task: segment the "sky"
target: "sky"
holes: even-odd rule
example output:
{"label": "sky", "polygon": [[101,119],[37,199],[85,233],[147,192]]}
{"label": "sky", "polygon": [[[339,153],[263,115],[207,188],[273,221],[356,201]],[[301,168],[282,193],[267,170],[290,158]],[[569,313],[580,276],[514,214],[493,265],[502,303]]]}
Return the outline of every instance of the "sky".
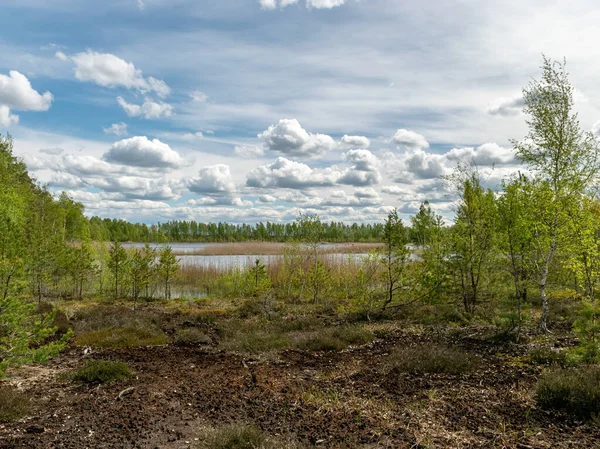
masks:
{"label": "sky", "polygon": [[433,0],[427,2],[408,0],[155,0],[0,0],[0,132],[13,135],[15,154],[23,159],[34,177],[54,192],[65,191],[86,206],[86,214],[148,223],[181,220],[243,222],[290,222],[303,212],[316,213],[326,221],[381,222],[393,207],[407,220],[425,199],[450,222],[456,201],[439,177],[451,173],[458,161],[476,164],[492,187],[520,168],[509,142],[523,139],[527,131],[520,90],[533,78],[539,78],[543,54],[558,61],[566,58],[582,129],[600,130],[600,60],[594,56],[600,35],[600,9],[594,1],[507,0],[500,2]]}

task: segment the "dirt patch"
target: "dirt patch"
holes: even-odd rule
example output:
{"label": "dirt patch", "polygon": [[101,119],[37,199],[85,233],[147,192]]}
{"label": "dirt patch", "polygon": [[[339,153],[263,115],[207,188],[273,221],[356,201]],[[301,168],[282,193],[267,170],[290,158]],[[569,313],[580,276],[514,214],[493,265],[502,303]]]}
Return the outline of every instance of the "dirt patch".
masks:
{"label": "dirt patch", "polygon": [[[457,375],[390,372],[386,363],[393,350],[430,341],[433,335],[396,331],[386,333],[386,337],[364,346],[329,352],[284,351],[268,357],[242,355],[211,349],[174,346],[99,350],[86,354],[81,348],[72,348],[42,368],[23,368],[11,372],[5,382],[17,385],[32,398],[29,418],[0,427],[0,448],[192,448],[201,428],[232,423],[250,424],[270,436],[292,438],[307,447],[358,448],[587,448],[600,447],[600,431],[596,427],[571,420],[563,415],[537,410],[531,396],[541,368],[513,362],[514,355],[502,355],[495,346],[479,340],[462,340],[458,337],[443,337],[445,344],[459,344],[482,359],[475,371]],[[78,367],[86,359],[126,361],[134,375],[126,381],[91,387],[72,383],[60,374]]]}

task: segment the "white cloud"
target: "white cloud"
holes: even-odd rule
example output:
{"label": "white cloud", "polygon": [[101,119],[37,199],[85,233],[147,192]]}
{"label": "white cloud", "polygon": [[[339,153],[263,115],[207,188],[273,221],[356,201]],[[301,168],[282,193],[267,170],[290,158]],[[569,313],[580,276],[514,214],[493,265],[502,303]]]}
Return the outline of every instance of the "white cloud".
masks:
{"label": "white cloud", "polygon": [[239,146],[236,145],[234,149],[234,153],[238,156],[245,158],[256,158],[264,156],[264,149],[257,146],[245,146],[247,145]]}
{"label": "white cloud", "polygon": [[145,9],[145,5],[144,0],[137,0],[137,6],[139,10],[143,11]]}
{"label": "white cloud", "polygon": [[471,147],[457,148],[451,150],[445,155],[449,161],[461,161],[472,162],[476,165],[481,166],[490,166],[496,164],[506,164],[515,162],[515,154],[513,150],[508,148],[504,148],[495,143],[487,143],[475,148]]}
{"label": "white cloud", "polygon": [[407,192],[406,191],[406,190],[398,186],[394,185],[386,185],[388,186],[383,186],[381,189],[382,193],[386,193],[394,195],[396,195]]}
{"label": "white cloud", "polygon": [[323,155],[336,147],[336,143],[330,136],[322,134],[313,134],[306,131],[296,119],[281,119],[276,125],[272,125],[265,131],[257,136],[263,141],[264,148],[292,157],[318,157]]}
{"label": "white cloud", "polygon": [[207,166],[200,169],[198,177],[189,179],[186,183],[189,190],[195,193],[218,194],[232,194],[235,190],[235,185],[232,179],[229,165],[218,164],[211,166]]}
{"label": "white cloud", "polygon": [[127,124],[123,122],[119,122],[121,123],[115,123],[111,125],[111,126],[107,128],[103,128],[103,132],[109,134],[113,134],[117,136],[126,135],[127,135]]}
{"label": "white cloud", "polygon": [[124,60],[110,53],[100,53],[89,50],[85,52],[78,53],[69,57],[61,52],[56,52],[56,57],[62,60],[71,60],[75,67],[75,77],[81,81],[93,82],[104,87],[116,87],[118,86],[136,90],[142,93],[154,92],[161,98],[165,97],[170,94],[170,89],[165,82],[152,77],[144,78],[141,70],[137,69],[133,63]]}
{"label": "white cloud", "polygon": [[193,140],[200,139],[204,137],[202,132],[197,132],[193,133],[187,133],[183,135],[182,139],[184,140],[193,141]]}
{"label": "white cloud", "polygon": [[170,117],[173,112],[173,107],[167,103],[159,102],[155,102],[147,98],[142,105],[132,104],[126,102],[120,95],[117,99],[119,104],[124,110],[129,117],[143,117],[146,119],[158,119],[164,117]]}
{"label": "white cloud", "polygon": [[248,173],[246,183],[247,187],[259,187],[261,188],[272,187],[298,189],[321,186],[329,186],[334,185],[341,176],[340,172],[331,168],[319,169],[312,169],[308,165],[281,157],[279,157],[274,163],[262,166],[255,169]]}
{"label": "white cloud", "polygon": [[7,75],[0,74],[0,104],[11,109],[29,111],[47,111],[50,107],[53,100],[52,94],[47,91],[41,95],[33,89],[30,82],[26,76],[17,71],[12,70],[7,77]]}
{"label": "white cloud", "polygon": [[600,121],[596,121],[598,122],[595,122],[591,129],[591,132],[597,136],[599,136],[600,134]]}
{"label": "white cloud", "polygon": [[339,147],[346,149],[352,148],[367,149],[370,145],[370,141],[367,137],[361,136],[352,136],[344,135],[340,140]]}
{"label": "white cloud", "polygon": [[353,149],[344,154],[343,156],[346,161],[353,164],[352,168],[347,169],[338,182],[342,184],[357,186],[365,186],[377,184],[381,181],[381,175],[377,167],[379,164],[379,159],[368,150],[364,149]]}
{"label": "white cloud", "polygon": [[7,128],[13,125],[16,125],[19,121],[19,116],[17,115],[11,114],[9,107],[4,105],[0,105],[0,126]]}
{"label": "white cloud", "polygon": [[521,113],[524,105],[524,100],[522,95],[518,95],[513,97],[504,97],[498,98],[490,103],[486,110],[487,114],[493,115],[508,116],[512,116],[517,115]]}
{"label": "white cloud", "polygon": [[429,144],[424,136],[413,131],[405,129],[398,129],[395,134],[392,138],[392,143],[405,147],[412,150],[419,149],[429,148]]}
{"label": "white cloud", "polygon": [[194,101],[199,103],[203,103],[207,101],[208,99],[208,95],[203,92],[199,90],[195,90],[190,94],[190,98]]}
{"label": "white cloud", "polygon": [[176,185],[163,177],[154,179],[136,176],[111,176],[109,177],[102,177],[87,179],[87,183],[93,187],[101,189],[107,192],[116,193],[116,198],[133,199],[162,200],[168,200],[180,198],[174,187]]}
{"label": "white cloud", "polygon": [[259,199],[260,202],[265,203],[272,203],[278,200],[277,199],[277,198],[271,195],[265,194],[263,195],[259,195],[258,199]]}
{"label": "white cloud", "polygon": [[[329,9],[340,6],[344,4],[346,0],[306,0],[306,8]],[[263,9],[272,10],[277,8],[281,8],[298,3],[298,0],[259,0],[260,5]]]}
{"label": "white cloud", "polygon": [[272,10],[277,8],[278,7],[283,8],[290,5],[295,4],[299,1],[297,0],[259,0],[260,5],[263,9]]}
{"label": "white cloud", "polygon": [[330,9],[336,7],[338,7],[344,4],[346,0],[307,0],[307,7],[311,7],[319,9]]}
{"label": "white cloud", "polygon": [[180,155],[166,144],[157,139],[150,140],[145,136],[137,136],[126,139],[114,143],[111,147],[103,156],[104,161],[139,167],[168,168],[177,168],[182,166],[184,162]]}

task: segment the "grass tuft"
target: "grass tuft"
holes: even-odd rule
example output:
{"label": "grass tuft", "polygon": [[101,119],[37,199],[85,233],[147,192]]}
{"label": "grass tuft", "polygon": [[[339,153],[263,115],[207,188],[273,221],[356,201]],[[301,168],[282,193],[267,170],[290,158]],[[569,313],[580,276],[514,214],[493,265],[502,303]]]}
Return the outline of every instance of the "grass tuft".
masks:
{"label": "grass tuft", "polygon": [[6,387],[0,387],[0,423],[6,423],[18,420],[26,415],[29,409],[29,398],[24,394],[14,389]]}
{"label": "grass tuft", "polygon": [[82,346],[88,346],[102,348],[119,348],[132,347],[153,346],[167,344],[170,340],[161,330],[154,327],[142,327],[132,325],[122,328],[112,328],[89,331],[75,337],[75,344]]}
{"label": "grass tuft", "polygon": [[539,380],[536,391],[536,400],[539,405],[544,408],[564,411],[577,418],[594,418],[600,414],[600,368],[596,367],[584,367],[586,368],[553,369],[546,371]]}
{"label": "grass tuft", "polygon": [[417,374],[432,373],[440,373],[456,375],[472,371],[475,369],[478,363],[478,358],[473,355],[455,348],[431,344],[425,344],[419,346],[395,350],[389,357],[391,370],[398,372],[405,372]]}
{"label": "grass tuft", "polygon": [[129,368],[124,362],[119,362],[96,360],[87,361],[73,374],[72,379],[77,382],[92,384],[98,384],[121,380],[124,380],[131,376]]}

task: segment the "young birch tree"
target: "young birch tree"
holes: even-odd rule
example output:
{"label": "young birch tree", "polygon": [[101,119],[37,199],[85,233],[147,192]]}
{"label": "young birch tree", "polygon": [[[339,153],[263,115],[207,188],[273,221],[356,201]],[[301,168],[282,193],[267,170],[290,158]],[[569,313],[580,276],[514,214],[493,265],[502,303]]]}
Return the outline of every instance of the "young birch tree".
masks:
{"label": "young birch tree", "polygon": [[540,329],[546,331],[549,308],[547,293],[547,285],[552,265],[568,225],[569,217],[568,210],[591,185],[599,171],[599,145],[592,133],[582,131],[577,116],[573,111],[573,87],[570,83],[565,68],[565,63],[556,62],[544,57],[542,67],[542,75],[540,80],[533,80],[523,89],[524,111],[528,118],[529,133],[522,142],[513,141],[517,156],[534,174],[533,182],[541,189],[543,202],[536,204],[538,211],[534,225],[533,239],[534,249],[537,255],[534,266],[534,275],[537,282],[542,304],[542,312],[539,325]]}

